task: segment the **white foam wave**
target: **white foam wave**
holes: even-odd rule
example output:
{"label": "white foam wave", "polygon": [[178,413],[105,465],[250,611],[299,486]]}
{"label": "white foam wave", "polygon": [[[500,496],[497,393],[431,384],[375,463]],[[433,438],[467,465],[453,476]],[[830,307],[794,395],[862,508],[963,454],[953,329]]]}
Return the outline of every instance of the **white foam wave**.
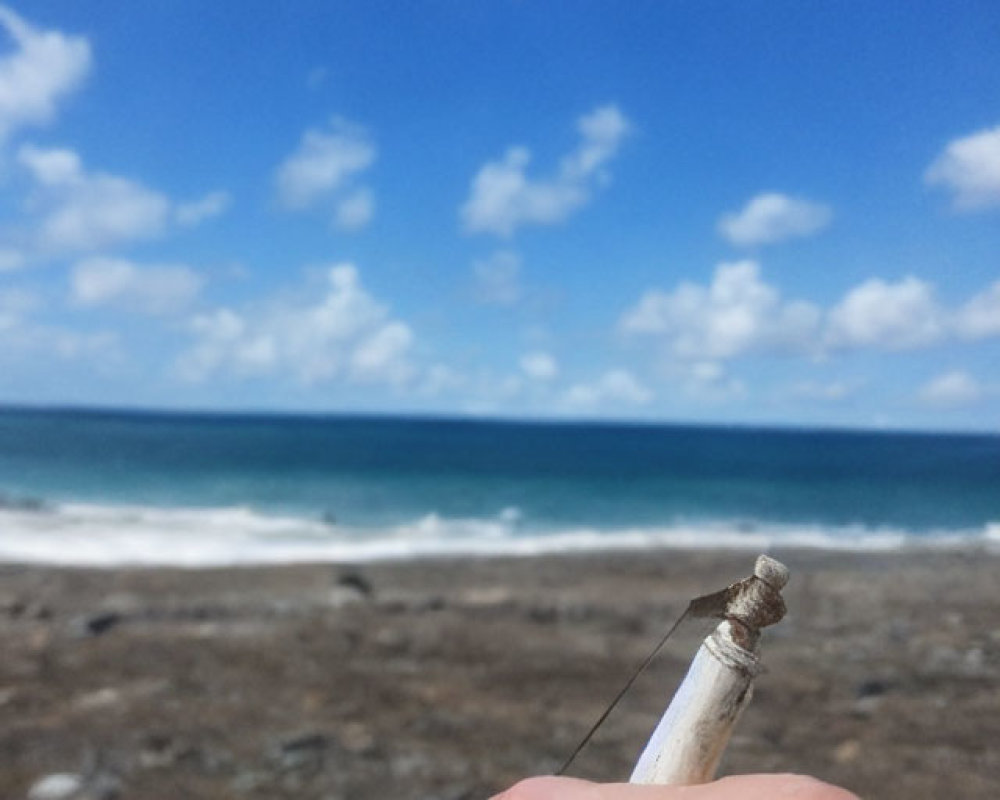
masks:
{"label": "white foam wave", "polygon": [[722,521],[682,523],[656,527],[578,528],[541,531],[526,530],[519,511],[510,507],[491,518],[445,518],[433,513],[403,524],[376,529],[333,525],[302,517],[261,514],[249,508],[167,508],[70,504],[47,510],[0,509],[0,561],[98,566],[141,565],[206,566],[317,561],[349,562],[459,555],[492,556],[506,555],[529,556],[550,553],[607,550],[640,550],[652,548],[766,550],[782,547],[856,551],[890,551],[908,548],[953,548],[982,547],[1000,551],[1000,521],[979,529],[939,532],[917,536],[900,529],[810,525],[742,524]]}

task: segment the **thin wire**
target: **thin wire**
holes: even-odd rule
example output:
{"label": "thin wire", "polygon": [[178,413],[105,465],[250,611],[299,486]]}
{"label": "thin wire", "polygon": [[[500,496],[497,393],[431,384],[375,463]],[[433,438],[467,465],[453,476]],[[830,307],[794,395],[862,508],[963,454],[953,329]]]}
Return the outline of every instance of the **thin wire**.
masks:
{"label": "thin wire", "polygon": [[590,741],[596,732],[619,703],[637,679],[651,663],[670,637],[687,617],[695,604],[691,602],[671,626],[644,660],[632,674],[624,685],[559,769],[555,773],[555,775],[563,775],[579,754]]}

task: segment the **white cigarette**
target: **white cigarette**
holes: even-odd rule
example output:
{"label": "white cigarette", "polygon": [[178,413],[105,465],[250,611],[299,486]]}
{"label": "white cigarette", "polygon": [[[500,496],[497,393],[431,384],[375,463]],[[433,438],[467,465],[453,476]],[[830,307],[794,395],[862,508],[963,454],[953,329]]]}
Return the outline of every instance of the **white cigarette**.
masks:
{"label": "white cigarette", "polygon": [[781,562],[761,555],[755,565],[754,576],[731,587],[724,620],[704,641],[691,664],[685,677],[648,742],[631,775],[630,783],[683,785],[702,783],[712,780],[735,724],[751,697],[754,678],[760,671],[757,643],[760,629],[781,620],[785,610],[780,591],[788,581],[789,571]]}

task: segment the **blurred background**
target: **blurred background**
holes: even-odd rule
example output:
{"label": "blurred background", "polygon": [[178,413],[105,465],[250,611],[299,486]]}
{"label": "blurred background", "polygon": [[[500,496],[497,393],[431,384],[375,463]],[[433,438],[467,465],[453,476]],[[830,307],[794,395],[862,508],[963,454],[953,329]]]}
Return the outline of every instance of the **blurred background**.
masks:
{"label": "blurred background", "polygon": [[[37,0],[0,5],[0,694],[0,796],[15,798],[477,798],[560,764],[664,628],[692,599],[748,575],[757,552],[774,552],[793,567],[788,619],[764,638],[767,672],[722,770],[811,772],[869,797],[996,797],[1000,639],[995,582],[1000,520],[1000,7],[987,0],[903,4],[762,2],[498,3],[190,2],[150,5]],[[685,628],[576,764],[580,775],[624,779],[705,630]]]}

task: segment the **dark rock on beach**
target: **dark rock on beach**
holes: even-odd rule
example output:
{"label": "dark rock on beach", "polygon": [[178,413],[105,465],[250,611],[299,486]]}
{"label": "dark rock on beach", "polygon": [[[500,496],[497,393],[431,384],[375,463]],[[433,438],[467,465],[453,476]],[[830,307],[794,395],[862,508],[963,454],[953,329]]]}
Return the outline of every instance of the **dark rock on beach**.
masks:
{"label": "dark rock on beach", "polygon": [[335,582],[339,586],[349,588],[354,590],[364,597],[370,597],[373,593],[373,587],[370,580],[362,573],[358,571],[348,571],[340,573]]}
{"label": "dark rock on beach", "polygon": [[121,615],[113,611],[104,611],[75,618],[71,624],[71,628],[77,636],[99,636],[107,632],[121,621]]}
{"label": "dark rock on beach", "polygon": [[[485,797],[524,776],[555,770],[690,597],[720,588],[750,572],[753,554],[665,552],[523,559],[459,559],[343,567],[319,565],[199,570],[84,570],[6,566],[0,572],[0,797],[119,797],[125,800],[237,798],[470,800]],[[723,763],[723,772],[792,771],[815,774],[871,798],[997,798],[1000,757],[1000,625],[997,580],[1000,558],[984,553],[835,554],[780,552],[794,572],[786,593],[789,616],[764,636],[765,673]],[[579,758],[571,773],[601,780],[623,780],[707,628],[685,624]]]}

